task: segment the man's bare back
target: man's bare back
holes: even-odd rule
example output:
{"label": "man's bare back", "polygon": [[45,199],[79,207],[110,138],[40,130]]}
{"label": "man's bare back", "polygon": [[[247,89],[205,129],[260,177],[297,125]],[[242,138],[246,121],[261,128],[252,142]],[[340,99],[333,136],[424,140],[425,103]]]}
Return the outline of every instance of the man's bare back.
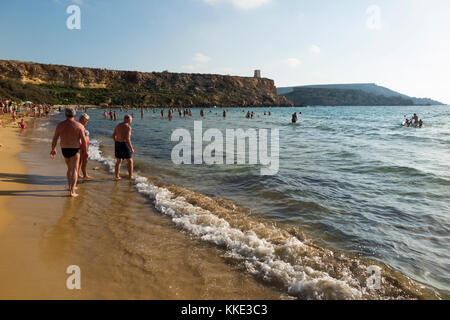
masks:
{"label": "man's bare back", "polygon": [[65,120],[58,125],[56,129],[55,135],[59,136],[61,140],[60,142],[61,148],[80,148],[85,129],[81,124],[75,121]]}
{"label": "man's bare back", "polygon": [[85,135],[85,129],[83,125],[75,121],[74,118],[77,112],[72,108],[67,108],[65,112],[66,116],[66,120],[57,125],[52,142],[52,149],[50,155],[53,160],[57,153],[56,148],[59,137],[61,140],[60,144],[61,146],[61,150],[67,166],[67,176],[69,188],[69,197],[79,197],[75,190],[77,185],[78,177],[78,166],[80,158],[80,149],[85,150],[85,156],[87,159],[87,141]]}
{"label": "man's bare back", "polygon": [[129,175],[129,180],[133,179],[133,161],[132,156],[135,152],[131,143],[131,139],[132,129],[130,125],[132,121],[132,116],[128,115],[124,116],[124,121],[115,127],[112,137],[115,142],[115,153],[116,161],[115,172],[115,176],[116,180],[120,180],[120,167],[123,160],[126,158]]}
{"label": "man's bare back", "polygon": [[126,123],[120,123],[120,124],[116,126],[113,136],[115,141],[120,142],[128,142],[131,136],[131,127]]}

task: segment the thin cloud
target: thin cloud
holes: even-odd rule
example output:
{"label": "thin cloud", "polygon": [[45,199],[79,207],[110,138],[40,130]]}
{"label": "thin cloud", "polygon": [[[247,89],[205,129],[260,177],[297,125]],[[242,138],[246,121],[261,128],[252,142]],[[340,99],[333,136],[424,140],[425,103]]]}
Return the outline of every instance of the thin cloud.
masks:
{"label": "thin cloud", "polygon": [[267,4],[271,2],[273,0],[203,0],[203,3],[204,2],[211,5],[222,4],[222,3],[227,4],[231,4],[236,7],[242,9],[252,9],[260,7]]}
{"label": "thin cloud", "polygon": [[301,61],[299,59],[295,58],[289,58],[283,61],[284,63],[285,64],[291,68],[295,68],[301,65]]}
{"label": "thin cloud", "polygon": [[314,54],[320,54],[322,50],[321,49],[320,47],[316,45],[312,45],[310,48],[310,52]]}
{"label": "thin cloud", "polygon": [[196,53],[194,56],[193,60],[199,63],[206,63],[212,60],[211,59],[211,58],[206,55],[202,53]]}

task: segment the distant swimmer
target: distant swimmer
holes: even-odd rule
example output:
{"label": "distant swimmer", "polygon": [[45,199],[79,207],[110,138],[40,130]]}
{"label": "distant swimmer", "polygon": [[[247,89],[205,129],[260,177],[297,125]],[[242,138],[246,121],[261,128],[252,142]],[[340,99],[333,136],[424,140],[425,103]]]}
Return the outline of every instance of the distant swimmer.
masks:
{"label": "distant swimmer", "polygon": [[61,140],[60,142],[62,154],[64,156],[67,167],[67,176],[69,187],[69,193],[70,197],[77,197],[76,189],[78,178],[78,170],[80,158],[80,148],[85,152],[85,157],[87,157],[87,145],[84,126],[74,120],[76,113],[73,108],[67,108],[65,111],[66,120],[58,124],[58,125],[55,131],[52,143],[52,149],[50,155],[53,160],[56,155],[56,148],[59,137]]}
{"label": "distant swimmer", "polygon": [[298,117],[296,111],[292,116],[292,123],[296,123],[298,121]]}
{"label": "distant swimmer", "polygon": [[223,117],[225,118],[227,116],[227,112],[225,109],[223,112]]}
{"label": "distant swimmer", "polygon": [[422,128],[423,124],[423,122],[421,118],[419,121],[419,128]]}
{"label": "distant swimmer", "polygon": [[133,179],[133,160],[132,156],[135,152],[131,143],[132,127],[131,129],[132,117],[129,115],[125,115],[123,122],[116,126],[112,136],[115,143],[115,156],[116,160],[115,171],[115,176],[116,180],[120,180],[120,167],[124,159],[128,160],[127,161],[127,167],[130,181]]}
{"label": "distant swimmer", "polygon": [[201,117],[204,117],[205,115],[204,109],[201,109],[200,113]]}
{"label": "distant swimmer", "polygon": [[161,112],[161,117],[164,118],[164,110],[162,107]]}

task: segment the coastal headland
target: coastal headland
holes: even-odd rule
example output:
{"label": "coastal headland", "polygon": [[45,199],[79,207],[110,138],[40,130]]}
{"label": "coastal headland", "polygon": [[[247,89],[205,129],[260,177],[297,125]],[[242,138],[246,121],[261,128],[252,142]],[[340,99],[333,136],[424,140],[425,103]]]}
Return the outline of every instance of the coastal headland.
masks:
{"label": "coastal headland", "polygon": [[221,107],[284,106],[291,106],[294,104],[285,97],[278,96],[274,81],[266,78],[246,77],[206,74],[196,74],[161,72],[151,72],[123,71],[42,64],[27,62],[0,60],[0,96],[7,96],[19,100],[30,100],[36,103],[96,105],[143,105],[152,107],[211,107],[216,106]]}

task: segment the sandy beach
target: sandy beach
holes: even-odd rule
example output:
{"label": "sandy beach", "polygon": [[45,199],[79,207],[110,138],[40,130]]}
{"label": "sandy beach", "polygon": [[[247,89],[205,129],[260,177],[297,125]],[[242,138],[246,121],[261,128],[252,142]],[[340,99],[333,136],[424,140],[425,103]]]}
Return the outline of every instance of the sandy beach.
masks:
{"label": "sandy beach", "polygon": [[[21,162],[16,157],[22,149],[22,145],[19,138],[16,128],[0,128],[0,136],[1,137],[0,144],[4,145],[0,149],[0,163],[2,168],[2,172],[6,172],[12,175],[24,175],[25,169]],[[2,173],[0,181],[0,190],[2,197],[0,197],[0,233],[3,232],[8,223],[10,222],[11,216],[6,207],[6,199],[5,195],[9,194],[8,184],[6,181],[6,176]],[[27,187],[23,184],[18,184],[16,190],[20,191]]]}
{"label": "sandy beach", "polygon": [[[18,129],[10,127],[0,129],[3,146],[0,150],[0,257],[5,257],[0,260],[0,299],[278,299],[284,297],[281,292],[264,286],[227,262],[220,250],[214,247],[205,245],[174,228],[170,220],[156,212],[145,199],[137,194],[130,183],[123,181],[117,184],[105,170],[98,169],[99,164],[91,162],[89,169],[96,180],[79,183],[80,198],[74,199],[67,197],[64,162],[59,154],[54,161],[48,155],[50,149],[49,144],[33,140],[33,128],[39,128],[39,124],[30,123],[28,131],[21,136]],[[67,277],[66,270],[71,264],[81,267],[82,281],[82,290],[68,290],[66,286]]]}

